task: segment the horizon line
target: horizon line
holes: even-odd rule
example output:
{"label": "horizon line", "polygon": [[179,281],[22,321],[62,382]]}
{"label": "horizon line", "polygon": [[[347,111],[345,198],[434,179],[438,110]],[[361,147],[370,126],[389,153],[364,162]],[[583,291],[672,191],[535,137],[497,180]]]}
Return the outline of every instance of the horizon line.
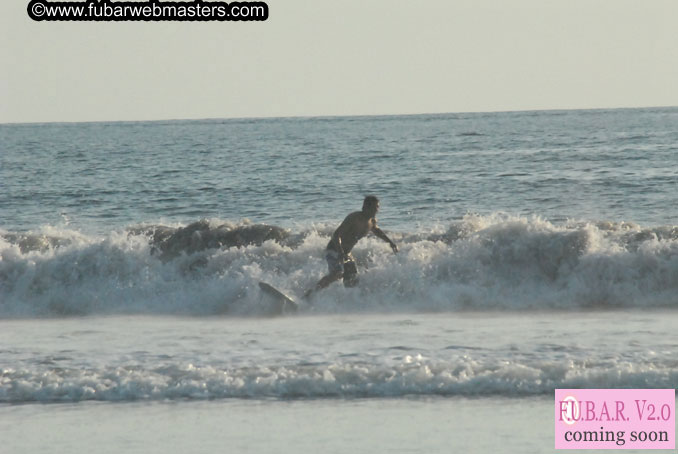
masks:
{"label": "horizon line", "polygon": [[438,112],[368,114],[343,114],[311,115],[289,115],[220,117],[176,118],[137,120],[75,120],[0,122],[0,126],[25,125],[75,124],[102,123],[145,123],[205,121],[215,121],[224,120],[228,121],[251,120],[316,119],[384,117],[407,117],[441,115],[454,115],[473,114],[545,112],[582,111],[627,110],[665,109],[678,108],[678,105],[654,105],[652,106],[642,106],[571,108],[552,108],[536,109],[532,108],[505,110],[484,110],[472,111]]}

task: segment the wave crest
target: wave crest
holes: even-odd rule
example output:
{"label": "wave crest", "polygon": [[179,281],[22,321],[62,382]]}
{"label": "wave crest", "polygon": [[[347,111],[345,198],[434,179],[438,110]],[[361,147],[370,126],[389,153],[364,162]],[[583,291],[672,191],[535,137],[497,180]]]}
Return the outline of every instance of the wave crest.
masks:
{"label": "wave crest", "polygon": [[601,383],[614,388],[659,388],[674,387],[678,374],[668,361],[640,362],[636,366],[626,362],[603,361],[598,364],[582,360],[556,361],[516,361],[481,359],[466,354],[451,360],[442,360],[406,355],[400,362],[393,364],[337,362],[321,364],[275,366],[223,367],[209,365],[175,364],[147,368],[140,365],[125,365],[96,368],[44,368],[17,370],[11,369],[0,370],[0,395],[0,403],[165,400],[189,399],[196,400],[235,398],[265,399],[269,398],[292,399],[397,397],[418,395],[429,396],[523,396],[552,394],[555,388],[595,387]]}
{"label": "wave crest", "polygon": [[[387,245],[372,237],[362,240],[353,251],[360,269],[360,285],[351,290],[337,284],[319,293],[309,310],[323,312],[387,311],[526,310],[638,307],[678,307],[678,228],[674,226],[647,228],[628,223],[598,222],[569,222],[558,226],[538,217],[526,218],[497,214],[486,216],[469,215],[448,227],[423,232],[389,233],[401,246],[401,252],[394,256]],[[0,232],[0,317],[48,317],[97,314],[266,315],[270,309],[256,283],[262,279],[293,295],[299,295],[327,272],[323,251],[332,229],[322,225],[293,232],[276,226],[203,220],[186,226],[138,226],[99,237],[48,227],[32,233]]]}

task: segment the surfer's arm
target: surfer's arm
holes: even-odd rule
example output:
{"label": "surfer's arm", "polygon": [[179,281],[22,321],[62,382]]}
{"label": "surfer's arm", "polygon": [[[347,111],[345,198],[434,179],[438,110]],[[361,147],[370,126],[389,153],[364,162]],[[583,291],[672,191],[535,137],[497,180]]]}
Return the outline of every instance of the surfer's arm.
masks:
{"label": "surfer's arm", "polygon": [[379,228],[375,225],[372,229],[372,232],[379,238],[388,243],[391,247],[394,253],[398,253],[398,248],[396,244]]}
{"label": "surfer's arm", "polygon": [[336,250],[340,255],[341,258],[343,259],[346,255],[344,251],[342,243],[340,234],[339,233],[339,229],[336,230],[332,237],[332,242],[334,243]]}

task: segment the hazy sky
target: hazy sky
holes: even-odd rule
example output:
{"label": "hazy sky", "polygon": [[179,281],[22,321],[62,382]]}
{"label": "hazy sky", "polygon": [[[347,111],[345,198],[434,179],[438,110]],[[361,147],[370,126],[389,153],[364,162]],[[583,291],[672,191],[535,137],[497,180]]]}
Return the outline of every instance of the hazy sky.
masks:
{"label": "hazy sky", "polygon": [[270,18],[264,22],[33,22],[26,13],[27,0],[2,0],[0,8],[0,122],[29,122],[380,114],[678,105],[678,0],[446,0],[412,1],[384,0],[268,0]]}

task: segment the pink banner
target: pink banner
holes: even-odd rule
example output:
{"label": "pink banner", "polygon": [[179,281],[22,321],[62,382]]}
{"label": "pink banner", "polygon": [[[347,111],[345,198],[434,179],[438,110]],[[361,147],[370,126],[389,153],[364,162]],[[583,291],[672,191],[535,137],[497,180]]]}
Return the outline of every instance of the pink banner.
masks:
{"label": "pink banner", "polygon": [[555,449],[675,449],[675,389],[555,389]]}

